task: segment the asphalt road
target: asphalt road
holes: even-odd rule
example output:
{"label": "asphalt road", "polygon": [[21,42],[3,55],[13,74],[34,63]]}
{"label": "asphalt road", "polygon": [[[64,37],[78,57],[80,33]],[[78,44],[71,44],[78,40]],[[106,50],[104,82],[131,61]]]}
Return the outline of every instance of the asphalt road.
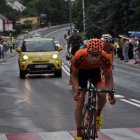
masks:
{"label": "asphalt road", "polygon": [[[74,113],[75,103],[73,100],[73,95],[72,91],[71,86],[68,85],[69,73],[69,63],[65,59],[65,41],[63,38],[66,29],[48,35],[60,41],[63,44],[64,48],[62,52],[60,52],[63,59],[63,74],[62,78],[55,78],[51,75],[31,75],[27,76],[25,80],[19,78],[19,73],[17,59],[18,61],[18,54],[14,57],[0,63],[0,75],[1,79],[0,84],[0,133],[27,133],[50,132],[67,131],[71,131],[75,130]],[[139,127],[140,129],[140,98],[139,94],[140,88],[140,68],[132,67],[128,65],[121,64],[115,61],[115,65],[114,76],[117,104],[113,106],[107,103],[103,111],[103,130],[109,129],[114,130],[112,129],[129,128],[137,128],[139,134],[140,132]]]}

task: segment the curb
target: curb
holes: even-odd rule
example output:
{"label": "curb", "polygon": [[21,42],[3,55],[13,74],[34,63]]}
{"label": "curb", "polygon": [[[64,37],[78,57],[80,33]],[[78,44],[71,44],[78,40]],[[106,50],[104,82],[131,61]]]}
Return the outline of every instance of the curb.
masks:
{"label": "curb", "polygon": [[122,60],[119,59],[121,58],[116,58],[115,56],[115,61],[118,63],[126,65],[130,67],[140,68],[140,64],[134,64],[135,60],[134,62],[134,59],[129,60],[129,62],[127,62],[127,63]]}
{"label": "curb", "polygon": [[0,59],[0,63],[5,61],[10,58],[14,57],[17,53],[14,49],[12,53],[10,53],[10,50],[9,50],[6,52],[5,53],[4,59]]}

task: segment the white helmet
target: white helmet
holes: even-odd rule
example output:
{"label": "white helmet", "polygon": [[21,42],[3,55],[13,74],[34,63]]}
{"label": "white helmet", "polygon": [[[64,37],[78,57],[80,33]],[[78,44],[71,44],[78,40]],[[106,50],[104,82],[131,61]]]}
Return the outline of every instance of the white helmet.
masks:
{"label": "white helmet", "polygon": [[107,43],[111,43],[113,41],[113,37],[109,34],[103,34],[101,38],[101,40],[106,42]]}

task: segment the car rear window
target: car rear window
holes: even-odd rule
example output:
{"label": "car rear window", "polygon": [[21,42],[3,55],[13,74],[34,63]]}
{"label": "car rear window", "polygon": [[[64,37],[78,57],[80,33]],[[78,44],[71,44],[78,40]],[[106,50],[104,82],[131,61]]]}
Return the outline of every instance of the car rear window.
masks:
{"label": "car rear window", "polygon": [[53,41],[29,41],[25,42],[24,40],[22,47],[22,51],[25,52],[45,52],[56,51],[56,48]]}

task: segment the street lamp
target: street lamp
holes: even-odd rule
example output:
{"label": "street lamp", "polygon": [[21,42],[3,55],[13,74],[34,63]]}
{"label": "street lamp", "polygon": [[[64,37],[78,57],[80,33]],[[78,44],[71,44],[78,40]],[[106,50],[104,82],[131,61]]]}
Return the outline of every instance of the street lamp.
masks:
{"label": "street lamp", "polygon": [[69,2],[69,15],[70,27],[70,33],[72,33],[72,2],[76,1],[74,0],[64,0]]}

